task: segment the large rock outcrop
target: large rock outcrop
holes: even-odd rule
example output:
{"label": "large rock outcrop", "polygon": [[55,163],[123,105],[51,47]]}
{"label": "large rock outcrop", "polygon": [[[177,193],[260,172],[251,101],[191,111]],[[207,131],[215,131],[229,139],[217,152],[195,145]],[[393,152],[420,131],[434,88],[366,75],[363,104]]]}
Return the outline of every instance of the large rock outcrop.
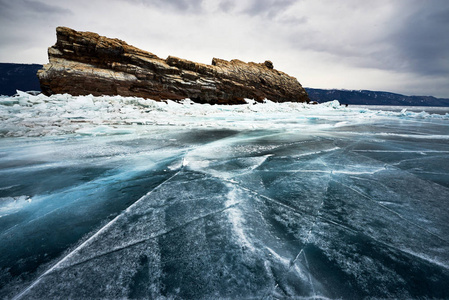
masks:
{"label": "large rock outcrop", "polygon": [[290,101],[295,102],[308,102],[309,98],[305,90],[295,78],[274,69],[270,60],[263,63],[246,63],[239,60],[228,61],[214,58],[211,65],[202,64],[170,56],[164,60],[149,52],[144,51],[132,46],[121,40],[104,37],[92,32],[80,32],[64,27],[57,27],[57,43],[48,49],[49,64],[44,65],[43,69],[38,71],[38,75],[43,93],[48,95],[53,94],[68,93],[74,95],[111,95],[136,96],[158,100],[169,99],[176,100],[188,98],[201,103],[224,103],[229,104],[242,103],[244,98],[248,98],[260,101],[266,98],[278,102]]}

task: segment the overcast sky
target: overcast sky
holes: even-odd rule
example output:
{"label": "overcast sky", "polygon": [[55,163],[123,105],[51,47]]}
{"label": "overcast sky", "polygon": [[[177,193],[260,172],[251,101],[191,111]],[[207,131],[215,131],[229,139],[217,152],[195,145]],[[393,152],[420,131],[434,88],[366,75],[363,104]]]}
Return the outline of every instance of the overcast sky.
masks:
{"label": "overcast sky", "polygon": [[449,0],[443,0],[252,0],[75,0],[71,1],[49,0],[0,0],[0,62],[31,63],[48,63],[47,48],[56,42],[55,30],[56,26],[64,26],[83,31],[91,31],[110,37],[117,38],[164,58],[170,55],[210,64],[213,57],[260,62],[271,59],[275,68],[296,77],[304,87],[383,90],[410,95],[430,95],[449,98]]}

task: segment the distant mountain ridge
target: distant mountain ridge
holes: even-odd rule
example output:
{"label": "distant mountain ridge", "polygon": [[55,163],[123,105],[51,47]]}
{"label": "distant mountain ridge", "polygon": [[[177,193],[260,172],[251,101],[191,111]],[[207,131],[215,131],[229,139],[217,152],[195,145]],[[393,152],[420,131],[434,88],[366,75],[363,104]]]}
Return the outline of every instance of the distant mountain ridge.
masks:
{"label": "distant mountain ridge", "polygon": [[[358,105],[389,105],[412,106],[449,106],[449,99],[432,97],[433,96],[407,96],[395,93],[364,90],[349,90],[325,89],[305,88],[311,101],[315,101],[320,103],[334,100],[338,100],[341,104]],[[17,90],[28,91],[32,90],[36,91],[40,91],[40,85],[36,74],[43,66],[39,64],[28,64],[0,63],[0,95],[6,95],[11,96],[15,94]]]}
{"label": "distant mountain ridge", "polygon": [[42,68],[42,65],[38,64],[26,64],[4,63],[0,63],[0,95],[6,95],[10,96],[15,94],[17,90],[28,91],[32,90],[36,91],[40,91],[40,84],[36,74],[38,70]]}
{"label": "distant mountain ridge", "polygon": [[438,98],[431,96],[409,96],[393,93],[380,91],[358,90],[317,89],[311,88],[305,88],[311,101],[315,101],[320,103],[334,100],[338,100],[341,104],[358,105],[387,105],[410,106],[449,106],[449,99],[442,98]]}

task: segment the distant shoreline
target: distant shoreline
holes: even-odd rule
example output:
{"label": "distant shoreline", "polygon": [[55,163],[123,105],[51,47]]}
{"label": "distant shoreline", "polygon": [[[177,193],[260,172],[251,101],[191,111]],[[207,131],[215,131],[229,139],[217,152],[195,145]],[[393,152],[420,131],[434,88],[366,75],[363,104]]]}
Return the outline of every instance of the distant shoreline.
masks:
{"label": "distant shoreline", "polygon": [[[369,105],[398,106],[422,106],[445,107],[449,106],[449,99],[430,96],[410,96],[394,93],[381,91],[359,90],[329,89],[306,88],[305,89],[309,95],[311,101],[315,101],[320,103],[337,100],[344,105]],[[40,86],[39,81],[36,75],[37,70],[41,69],[43,65],[39,64],[0,63],[0,95],[13,96],[17,90],[28,91],[40,91]]]}

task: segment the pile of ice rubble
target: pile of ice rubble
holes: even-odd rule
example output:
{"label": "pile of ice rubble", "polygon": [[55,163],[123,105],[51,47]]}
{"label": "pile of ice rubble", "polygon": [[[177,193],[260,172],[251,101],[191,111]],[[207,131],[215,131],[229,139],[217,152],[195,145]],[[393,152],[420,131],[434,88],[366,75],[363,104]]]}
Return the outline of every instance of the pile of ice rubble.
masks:
{"label": "pile of ice rubble", "polygon": [[201,127],[213,127],[243,129],[286,128],[300,128],[306,123],[317,118],[327,120],[332,124],[333,116],[347,115],[351,120],[358,119],[393,117],[449,119],[449,114],[443,115],[429,114],[425,112],[415,113],[404,110],[400,112],[377,111],[366,109],[341,106],[337,100],[317,105],[310,105],[303,103],[275,103],[266,99],[262,104],[248,99],[246,105],[219,105],[197,104],[188,99],[178,102],[168,100],[162,102],[146,99],[133,97],[107,96],[95,97],[91,95],[85,96],[73,96],[68,94],[47,96],[42,94],[34,95],[18,91],[16,96],[10,97],[0,96],[0,137],[35,136],[70,134],[87,134],[92,135],[115,134],[123,134],[135,132],[140,125],[155,125]]}

